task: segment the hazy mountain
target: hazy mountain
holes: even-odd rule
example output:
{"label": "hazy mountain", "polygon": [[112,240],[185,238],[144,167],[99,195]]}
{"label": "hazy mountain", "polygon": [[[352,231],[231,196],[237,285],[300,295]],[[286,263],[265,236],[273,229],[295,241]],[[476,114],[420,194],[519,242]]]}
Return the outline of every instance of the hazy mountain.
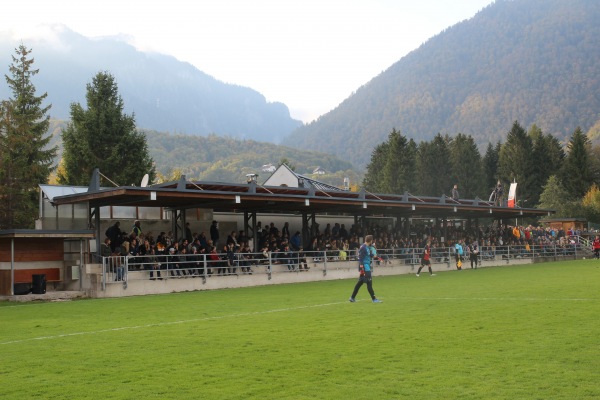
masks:
{"label": "hazy mountain", "polygon": [[525,127],[536,124],[544,131],[562,139],[571,135],[578,125],[586,132],[600,121],[600,0],[498,0],[473,17],[443,31],[403,58],[362,87],[335,109],[312,123],[301,127],[291,134],[289,142],[306,149],[317,149],[351,159],[359,166],[367,165],[375,145],[385,140],[393,128],[418,141],[429,140],[437,133],[454,135],[460,132],[474,136],[481,149],[489,142],[494,143],[504,138],[515,120]]}
{"label": "hazy mountain", "polygon": [[[50,115],[55,119],[70,120],[70,103],[79,102],[85,107],[86,86],[97,72],[108,71],[115,77],[128,114],[134,112],[138,127],[164,131],[200,135],[216,134],[278,143],[284,136],[300,126],[301,122],[291,118],[287,106],[281,103],[268,103],[263,95],[252,89],[223,83],[199,70],[190,64],[162,54],[141,52],[117,38],[90,39],[75,33],[64,26],[53,26],[44,39],[25,39],[22,44],[31,49],[35,60],[34,67],[41,71],[33,79],[38,94],[48,92],[48,103],[52,104]],[[21,42],[0,36],[0,73],[7,74],[14,50]],[[0,98],[8,98],[8,89],[5,84],[0,86]]]}
{"label": "hazy mountain", "polygon": [[[172,176],[176,172],[183,174],[189,179],[196,179],[208,181],[233,182],[246,182],[246,174],[259,174],[259,183],[263,182],[270,176],[271,172],[264,170],[269,165],[278,166],[283,160],[297,172],[339,187],[343,187],[344,178],[349,178],[352,185],[362,181],[362,174],[354,169],[352,164],[335,156],[315,151],[302,150],[272,143],[218,136],[213,134],[205,136],[174,134],[145,129],[139,129],[146,136],[150,155],[154,161],[157,172],[166,177]],[[55,161],[57,165],[63,154],[61,131],[66,128],[67,121],[52,119],[50,123],[49,132],[51,138],[50,147],[58,146],[58,153]],[[317,167],[325,171],[324,175],[311,175]]]}

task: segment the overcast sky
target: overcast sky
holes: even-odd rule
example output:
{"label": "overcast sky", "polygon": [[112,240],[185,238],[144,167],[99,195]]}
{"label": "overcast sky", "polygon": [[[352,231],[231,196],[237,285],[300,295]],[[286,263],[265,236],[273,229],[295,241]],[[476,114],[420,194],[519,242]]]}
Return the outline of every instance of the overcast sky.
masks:
{"label": "overcast sky", "polygon": [[282,102],[289,106],[292,117],[308,122],[333,109],[354,91],[430,38],[456,23],[472,17],[493,0],[242,0],[184,0],[154,1],[107,0],[92,2],[81,0],[29,0],[25,2],[5,2],[0,11],[0,31],[21,40],[45,32],[41,25],[63,24],[86,37],[119,36],[141,50],[157,51],[191,63],[200,70],[222,81],[249,87],[260,92],[270,101]]}

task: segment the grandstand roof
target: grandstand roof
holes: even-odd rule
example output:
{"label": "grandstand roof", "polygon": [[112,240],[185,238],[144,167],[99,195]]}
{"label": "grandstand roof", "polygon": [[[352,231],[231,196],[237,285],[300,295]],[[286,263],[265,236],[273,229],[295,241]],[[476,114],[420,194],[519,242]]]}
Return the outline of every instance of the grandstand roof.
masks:
{"label": "grandstand roof", "polygon": [[56,205],[88,203],[91,208],[109,206],[161,207],[171,209],[207,208],[216,211],[243,212],[304,213],[310,214],[337,213],[361,216],[423,217],[428,218],[438,217],[457,218],[514,218],[548,216],[555,211],[530,208],[519,208],[497,207],[492,203],[478,198],[454,200],[446,196],[436,197],[417,196],[407,193],[401,195],[391,194],[376,194],[365,191],[355,192],[340,190],[330,190],[316,186],[304,187],[262,186],[252,182],[244,184],[198,181],[188,181],[183,177],[178,181],[169,182],[143,187],[130,186],[107,188],[100,188],[97,182],[84,191],[66,189],[66,194],[49,197],[50,201]]}

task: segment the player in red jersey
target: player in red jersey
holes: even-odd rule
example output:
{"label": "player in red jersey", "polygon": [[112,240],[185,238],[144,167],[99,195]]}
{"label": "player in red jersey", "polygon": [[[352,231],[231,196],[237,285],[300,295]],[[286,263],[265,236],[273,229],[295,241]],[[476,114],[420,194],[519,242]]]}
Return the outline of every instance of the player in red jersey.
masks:
{"label": "player in red jersey", "polygon": [[422,269],[425,265],[427,266],[430,274],[430,276],[434,276],[433,272],[432,271],[430,257],[431,259],[431,254],[430,241],[427,241],[422,254],[421,263],[420,267],[418,269],[416,276],[420,276],[420,273]]}

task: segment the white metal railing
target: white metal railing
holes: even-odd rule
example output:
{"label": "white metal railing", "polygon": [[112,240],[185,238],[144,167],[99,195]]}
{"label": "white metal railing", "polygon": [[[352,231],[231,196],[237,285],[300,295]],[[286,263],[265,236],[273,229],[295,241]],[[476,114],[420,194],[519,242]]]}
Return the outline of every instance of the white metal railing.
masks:
{"label": "white metal railing", "polygon": [[[357,250],[340,251],[328,249],[323,251],[295,252],[236,253],[228,255],[224,253],[211,255],[203,254],[154,255],[146,256],[118,256],[102,257],[102,268],[103,290],[106,284],[122,282],[125,286],[129,280],[200,278],[205,282],[210,276],[244,275],[266,275],[270,280],[273,273],[303,272],[311,269],[321,271],[325,276],[328,270],[348,268],[348,261],[357,261]],[[545,245],[479,246],[478,260],[482,262],[491,261],[504,261],[509,264],[511,260],[522,258],[537,258],[550,259],[575,258],[585,247],[576,242],[559,245],[555,243]],[[374,262],[374,266],[403,266],[420,264],[423,248],[390,248],[392,249],[377,249],[378,259]],[[445,264],[449,267],[455,263],[455,247],[433,247],[431,251],[431,263]],[[469,251],[466,247],[463,256],[464,262],[469,259]]]}
{"label": "white metal railing", "polygon": [[583,246],[590,248],[592,247],[592,240],[589,239],[579,235],[573,235],[575,236],[571,236],[571,239]]}

